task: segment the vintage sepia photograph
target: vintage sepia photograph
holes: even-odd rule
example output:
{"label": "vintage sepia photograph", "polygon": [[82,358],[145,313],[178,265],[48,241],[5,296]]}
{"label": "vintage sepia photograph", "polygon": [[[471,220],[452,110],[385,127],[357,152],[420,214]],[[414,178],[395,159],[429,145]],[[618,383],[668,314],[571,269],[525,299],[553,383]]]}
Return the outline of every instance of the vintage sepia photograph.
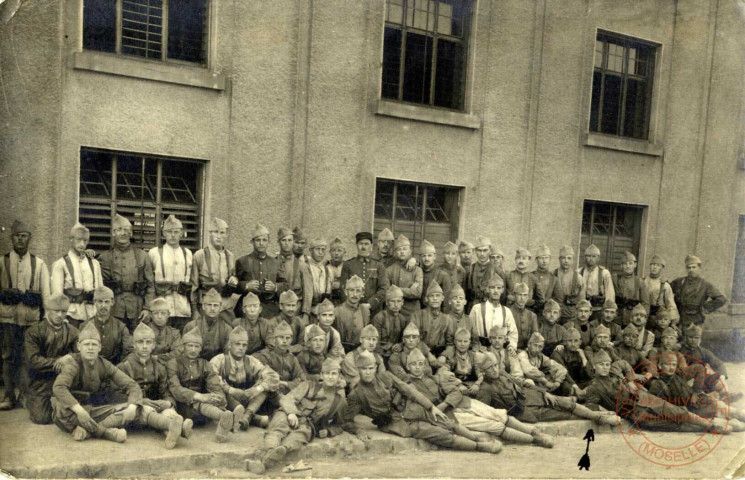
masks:
{"label": "vintage sepia photograph", "polygon": [[744,478],[745,463],[745,0],[0,0],[0,478],[232,479],[237,478],[651,478]]}

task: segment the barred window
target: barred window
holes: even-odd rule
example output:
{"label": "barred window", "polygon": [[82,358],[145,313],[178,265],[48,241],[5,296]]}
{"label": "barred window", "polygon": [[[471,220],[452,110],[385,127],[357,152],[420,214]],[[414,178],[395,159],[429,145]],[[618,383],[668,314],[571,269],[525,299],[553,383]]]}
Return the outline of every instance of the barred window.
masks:
{"label": "barred window", "polygon": [[125,217],[133,224],[133,242],[146,249],[161,244],[161,229],[163,221],[173,213],[184,225],[184,236],[181,241],[182,245],[193,250],[200,248],[201,187],[203,163],[195,160],[171,158],[87,148],[81,149],[79,221],[91,230],[90,249],[105,250],[111,247],[111,220],[117,213]]}
{"label": "barred window", "polygon": [[205,65],[207,61],[207,34],[208,0],[85,0],[83,15],[83,47],[87,49],[115,53],[165,61],[181,61]]}
{"label": "barred window", "polygon": [[641,233],[641,225],[643,208],[638,206],[585,200],[583,209],[580,254],[581,259],[585,248],[594,243],[601,250],[600,263],[615,273],[622,271],[621,265],[624,252],[629,251],[638,257]]}
{"label": "barred window", "polygon": [[593,132],[640,139],[648,139],[656,52],[658,47],[652,44],[620,35],[602,31],[597,33],[594,65],[590,123],[589,130]]}
{"label": "barred window", "polygon": [[465,90],[467,66],[468,34],[471,11],[471,0],[387,0],[387,6],[384,39],[382,85],[382,97],[402,101],[457,110],[465,109]]}

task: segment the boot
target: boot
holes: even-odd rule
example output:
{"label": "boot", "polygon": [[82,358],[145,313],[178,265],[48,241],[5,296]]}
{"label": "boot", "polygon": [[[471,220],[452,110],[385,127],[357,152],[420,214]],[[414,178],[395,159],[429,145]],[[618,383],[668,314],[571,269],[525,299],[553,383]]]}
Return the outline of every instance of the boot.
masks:
{"label": "boot", "polygon": [[269,425],[269,420],[270,422],[269,416],[263,415],[253,415],[253,417],[251,423],[252,424],[261,428],[267,428]]}
{"label": "boot", "polygon": [[487,442],[477,442],[477,451],[486,452],[494,454],[497,454],[501,452],[503,447],[501,442],[495,440]]}
{"label": "boot", "polygon": [[98,430],[94,433],[97,438],[101,438],[119,443],[125,443],[127,436],[126,430],[122,428],[110,428],[104,427],[99,424]]}
{"label": "boot", "polygon": [[12,396],[12,395],[7,394],[4,398],[0,403],[0,411],[9,410],[11,410],[15,408],[15,400]]}
{"label": "boot", "polygon": [[745,431],[745,422],[743,422],[739,420],[734,418],[730,418],[729,421],[729,425],[732,429],[732,431],[736,432],[740,432]]}
{"label": "boot", "polygon": [[154,412],[148,414],[146,421],[147,425],[166,433],[165,445],[166,449],[173,449],[176,445],[180,436],[181,436],[183,423],[184,421],[182,417],[177,415],[172,416],[168,416]]}
{"label": "boot", "polygon": [[549,435],[539,433],[536,431],[532,434],[533,438],[533,443],[539,446],[546,448],[553,448],[554,444],[553,437]]}
{"label": "boot", "polygon": [[533,443],[534,439],[532,435],[528,433],[521,432],[512,428],[507,427],[502,433],[500,437],[504,440],[513,442],[518,443]]}
{"label": "boot", "polygon": [[234,431],[234,427],[240,425],[240,421],[244,418],[246,411],[245,409],[242,405],[238,404],[233,411],[233,420],[232,424],[231,431]]}
{"label": "boot", "polygon": [[708,430],[714,432],[721,434],[727,435],[731,433],[734,428],[728,423],[727,419],[715,417],[715,418],[711,419],[711,424]]}
{"label": "boot", "polygon": [[81,426],[77,426],[72,432],[72,436],[75,441],[83,441],[89,438],[90,438],[91,434]]}
{"label": "boot", "polygon": [[266,469],[271,467],[285,458],[287,451],[285,447],[280,445],[280,446],[269,449],[264,455],[262,459],[262,463]]}
{"label": "boot", "polygon": [[736,408],[730,408],[730,417],[745,422],[745,410]]}
{"label": "boot", "polygon": [[477,443],[467,438],[456,435],[454,435],[453,442],[450,447],[450,448],[454,450],[465,451],[477,451]]}
{"label": "boot", "polygon": [[575,404],[575,409],[571,412],[576,416],[593,420],[596,423],[600,425],[617,425],[620,421],[620,417],[611,412],[594,411],[583,405]]}
{"label": "boot", "polygon": [[194,422],[190,419],[185,419],[183,422],[181,433],[181,437],[186,438],[184,439],[189,439],[192,433],[193,423]]}
{"label": "boot", "polygon": [[238,421],[239,426],[240,430],[245,431],[247,430],[252,419],[254,415],[254,412],[249,409],[246,409],[245,413]]}
{"label": "boot", "polygon": [[227,434],[232,430],[234,417],[232,412],[220,408],[211,404],[201,403],[198,410],[202,415],[218,422],[216,430],[216,441],[222,443],[227,442]]}

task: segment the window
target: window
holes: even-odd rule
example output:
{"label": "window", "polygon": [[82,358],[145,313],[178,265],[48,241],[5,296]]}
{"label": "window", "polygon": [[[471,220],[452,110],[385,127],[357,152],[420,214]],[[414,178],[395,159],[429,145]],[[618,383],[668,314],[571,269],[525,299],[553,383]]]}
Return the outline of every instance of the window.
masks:
{"label": "window", "polygon": [[649,138],[650,111],[657,46],[642,41],[619,35],[601,31],[597,34],[595,52],[590,121],[590,132],[600,133],[645,140]]}
{"label": "window", "polygon": [[83,15],[83,47],[87,49],[166,61],[181,61],[205,65],[207,58],[207,0],[85,0]]}
{"label": "window", "polygon": [[465,90],[467,63],[468,29],[470,21],[470,0],[387,0],[386,19],[384,37],[382,87],[382,98],[458,110],[465,109]]}
{"label": "window", "polygon": [[133,225],[133,242],[146,249],[161,244],[161,227],[164,220],[173,213],[184,225],[184,237],[181,242],[185,247],[195,250],[200,246],[201,179],[202,163],[198,161],[150,156],[138,154],[85,148],[81,152],[79,218],[81,223],[91,230],[90,249],[105,250],[111,246],[111,219],[117,213],[127,218]]}
{"label": "window", "polygon": [[734,267],[734,273],[732,293],[732,299],[731,303],[736,304],[745,304],[745,215],[739,215],[739,227],[736,247]]}
{"label": "window", "polygon": [[585,200],[583,209],[581,242],[579,256],[581,265],[585,249],[591,244],[595,244],[601,251],[599,264],[604,266],[614,273],[622,271],[621,264],[624,252],[629,251],[638,257],[640,244],[641,224],[643,208],[638,206],[589,201]]}
{"label": "window", "polygon": [[440,251],[447,241],[456,241],[458,230],[459,198],[461,188],[379,179],[376,183],[374,237],[385,228],[389,228],[396,237],[401,233],[409,239],[416,254],[423,239],[429,240]]}

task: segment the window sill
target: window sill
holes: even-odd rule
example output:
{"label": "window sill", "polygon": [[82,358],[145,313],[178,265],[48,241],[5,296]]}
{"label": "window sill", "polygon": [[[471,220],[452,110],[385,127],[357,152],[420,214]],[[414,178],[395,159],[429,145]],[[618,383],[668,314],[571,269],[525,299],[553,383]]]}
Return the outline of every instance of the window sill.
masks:
{"label": "window sill", "polygon": [[734,304],[730,303],[727,307],[728,312],[727,313],[731,315],[741,315],[745,314],[745,303],[736,303]]}
{"label": "window sill", "polygon": [[379,99],[377,102],[375,113],[381,115],[433,123],[453,126],[477,130],[481,128],[481,119],[475,115],[432,108]]}
{"label": "window sill", "polygon": [[663,156],[664,148],[660,145],[644,140],[638,140],[607,135],[591,133],[585,133],[583,139],[583,145],[591,147],[602,148],[623,151],[658,157]]}
{"label": "window sill", "polygon": [[169,83],[191,86],[221,91],[226,89],[226,77],[202,67],[184,66],[113,54],[90,51],[74,52],[74,68],[77,69]]}

